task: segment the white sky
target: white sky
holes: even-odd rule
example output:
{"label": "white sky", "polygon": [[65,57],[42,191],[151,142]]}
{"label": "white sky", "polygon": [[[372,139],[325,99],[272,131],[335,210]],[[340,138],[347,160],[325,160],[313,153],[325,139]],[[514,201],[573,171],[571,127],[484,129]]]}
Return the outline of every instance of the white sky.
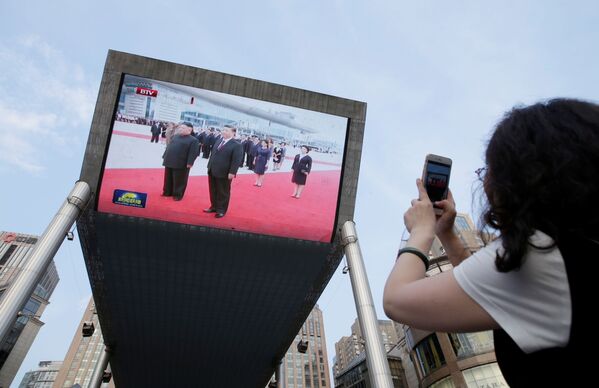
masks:
{"label": "white sky", "polygon": [[[599,3],[592,1],[463,1],[453,2],[269,0],[204,2],[188,1],[31,1],[0,2],[0,182],[0,230],[41,234],[78,177],[107,50],[113,49],[368,102],[368,109],[355,218],[378,316],[382,319],[382,291],[403,231],[402,215],[416,193],[414,181],[428,152],[453,158],[451,185],[460,211],[471,212],[473,171],[481,166],[486,138],[502,113],[514,105],[559,96],[599,100],[599,58],[597,54]],[[12,386],[18,386],[24,372],[37,366],[38,361],[63,359],[91,292],[78,242],[65,242],[56,257],[61,280],[42,319],[45,323]],[[329,361],[334,357],[334,342],[348,333],[356,315],[348,276],[341,275],[341,265],[319,301],[324,315]]]}

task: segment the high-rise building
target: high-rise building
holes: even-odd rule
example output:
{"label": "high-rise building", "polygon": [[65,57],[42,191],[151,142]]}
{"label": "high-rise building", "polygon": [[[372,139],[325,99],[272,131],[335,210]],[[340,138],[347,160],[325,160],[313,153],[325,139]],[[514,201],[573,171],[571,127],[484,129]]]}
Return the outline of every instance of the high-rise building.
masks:
{"label": "high-rise building", "polygon": [[[95,368],[105,347],[95,306],[93,299],[91,297],[90,300],[68,350],[61,368],[53,386],[55,388],[70,388],[77,384],[84,388],[90,386],[91,378]],[[84,323],[93,323],[94,327],[94,331],[91,336],[83,337],[82,330]],[[114,380],[110,379],[109,387],[114,388]]]}
{"label": "high-rise building", "polygon": [[[409,353],[414,364],[420,387],[450,388],[457,387],[507,387],[496,361],[493,342],[493,336],[491,331],[471,333],[445,333],[424,331],[401,324],[401,328],[405,333],[405,341],[400,344],[400,353]],[[474,253],[484,245],[468,214],[458,214],[454,226],[454,230],[470,253]],[[435,239],[431,253],[430,266],[426,276],[433,276],[452,269],[452,265],[448,260],[444,250],[439,241]]]}
{"label": "high-rise building", "polygon": [[[334,372],[335,376],[348,368],[350,364],[365,351],[365,343],[358,320],[356,319],[351,327],[351,335],[342,337],[335,345],[335,357]],[[379,330],[382,337],[384,348],[387,353],[400,341],[392,321],[388,320],[379,320]]]}
{"label": "high-rise building", "polygon": [[[322,312],[316,304],[304,323],[282,361],[281,374],[282,388],[326,388],[331,387],[323,317]],[[307,343],[307,348],[305,353],[298,351],[298,342]]]}
{"label": "high-rise building", "polygon": [[62,364],[62,361],[41,361],[37,369],[27,372],[24,376],[18,388],[51,388],[57,376]]}
{"label": "high-rise building", "polygon": [[[30,298],[25,305],[7,337],[0,343],[0,388],[6,388],[10,386],[34,340],[44,323],[40,319],[59,280],[57,269],[52,261]],[[11,287],[22,272],[38,240],[38,236],[8,232],[0,232],[0,304],[6,302],[3,297],[4,293]]]}
{"label": "high-rise building", "polygon": [[418,376],[416,370],[416,366],[414,365],[410,350],[406,343],[406,336],[404,326],[396,322],[393,322],[399,340],[395,347],[387,355],[399,358],[405,375],[407,386],[410,388],[420,388]]}
{"label": "high-rise building", "polygon": [[[338,374],[335,375],[335,388],[376,388],[371,382],[369,370],[366,361],[366,353],[362,352],[343,370]],[[392,353],[393,351],[387,353],[387,360],[394,388],[408,388],[405,372],[402,365],[402,361],[400,357]]]}

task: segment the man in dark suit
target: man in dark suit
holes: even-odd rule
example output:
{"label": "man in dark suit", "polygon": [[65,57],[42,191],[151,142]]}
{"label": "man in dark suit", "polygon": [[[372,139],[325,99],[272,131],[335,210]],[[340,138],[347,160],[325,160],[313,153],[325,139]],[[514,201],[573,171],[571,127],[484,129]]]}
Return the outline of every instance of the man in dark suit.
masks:
{"label": "man in dark suit", "polygon": [[255,159],[258,152],[259,147],[260,148],[259,144],[259,140],[257,136],[252,136],[252,142],[249,144],[248,149],[248,168],[249,170],[253,170],[255,165]]}
{"label": "man in dark suit", "polygon": [[158,122],[154,122],[151,127],[151,132],[152,136],[151,138],[151,142],[156,142],[157,144],[159,140],[159,136],[161,133],[161,128]]}
{"label": "man in dark suit", "polygon": [[162,196],[172,196],[175,201],[180,201],[185,193],[190,169],[199,154],[199,141],[192,135],[193,127],[191,123],[185,122],[178,126],[176,134],[168,145],[163,155],[163,164],[165,168],[163,192]]}
{"label": "man in dark suit", "polygon": [[213,147],[215,139],[214,129],[215,128],[211,127],[208,130],[207,135],[206,135],[203,143],[202,144],[202,157],[205,159],[209,159],[212,147]]}
{"label": "man in dark suit", "polygon": [[213,148],[207,165],[211,206],[203,211],[207,213],[216,213],[215,218],[222,218],[226,213],[229,206],[231,182],[235,177],[243,156],[243,148],[241,144],[233,139],[236,133],[236,128],[226,124],[221,132],[222,138]]}

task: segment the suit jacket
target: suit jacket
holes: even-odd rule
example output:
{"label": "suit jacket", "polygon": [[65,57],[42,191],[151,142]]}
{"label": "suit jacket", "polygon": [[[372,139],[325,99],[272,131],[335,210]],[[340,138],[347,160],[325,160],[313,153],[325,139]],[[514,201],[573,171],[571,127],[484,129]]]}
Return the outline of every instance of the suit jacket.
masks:
{"label": "suit jacket", "polygon": [[172,138],[163,155],[163,164],[165,167],[181,169],[193,164],[199,153],[199,144],[197,139],[191,135],[187,136],[176,135]]}
{"label": "suit jacket", "polygon": [[298,173],[302,173],[305,172],[310,173],[311,169],[312,162],[312,158],[308,155],[307,154],[302,156],[301,154],[297,154],[294,159],[294,161],[292,167],[293,170]]}
{"label": "suit jacket", "polygon": [[159,125],[156,123],[154,123],[151,127],[151,133],[154,135],[159,135],[161,133],[161,129]]}
{"label": "suit jacket", "polygon": [[214,145],[207,167],[209,173],[215,177],[220,178],[227,178],[229,174],[236,174],[243,158],[243,148],[241,144],[233,139],[230,139],[220,150],[218,149],[220,142]]}
{"label": "suit jacket", "polygon": [[205,144],[207,136],[206,132],[201,132],[197,137],[200,144],[201,145]]}

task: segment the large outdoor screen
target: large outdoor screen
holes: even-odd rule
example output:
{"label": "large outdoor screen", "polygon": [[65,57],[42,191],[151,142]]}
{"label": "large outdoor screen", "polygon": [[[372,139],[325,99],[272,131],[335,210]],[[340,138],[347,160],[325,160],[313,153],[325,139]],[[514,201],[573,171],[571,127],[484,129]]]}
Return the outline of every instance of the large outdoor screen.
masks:
{"label": "large outdoor screen", "polygon": [[348,123],[348,118],[309,110],[130,75],[123,75],[97,202],[97,211],[210,227],[323,242],[331,242],[335,225]]}

